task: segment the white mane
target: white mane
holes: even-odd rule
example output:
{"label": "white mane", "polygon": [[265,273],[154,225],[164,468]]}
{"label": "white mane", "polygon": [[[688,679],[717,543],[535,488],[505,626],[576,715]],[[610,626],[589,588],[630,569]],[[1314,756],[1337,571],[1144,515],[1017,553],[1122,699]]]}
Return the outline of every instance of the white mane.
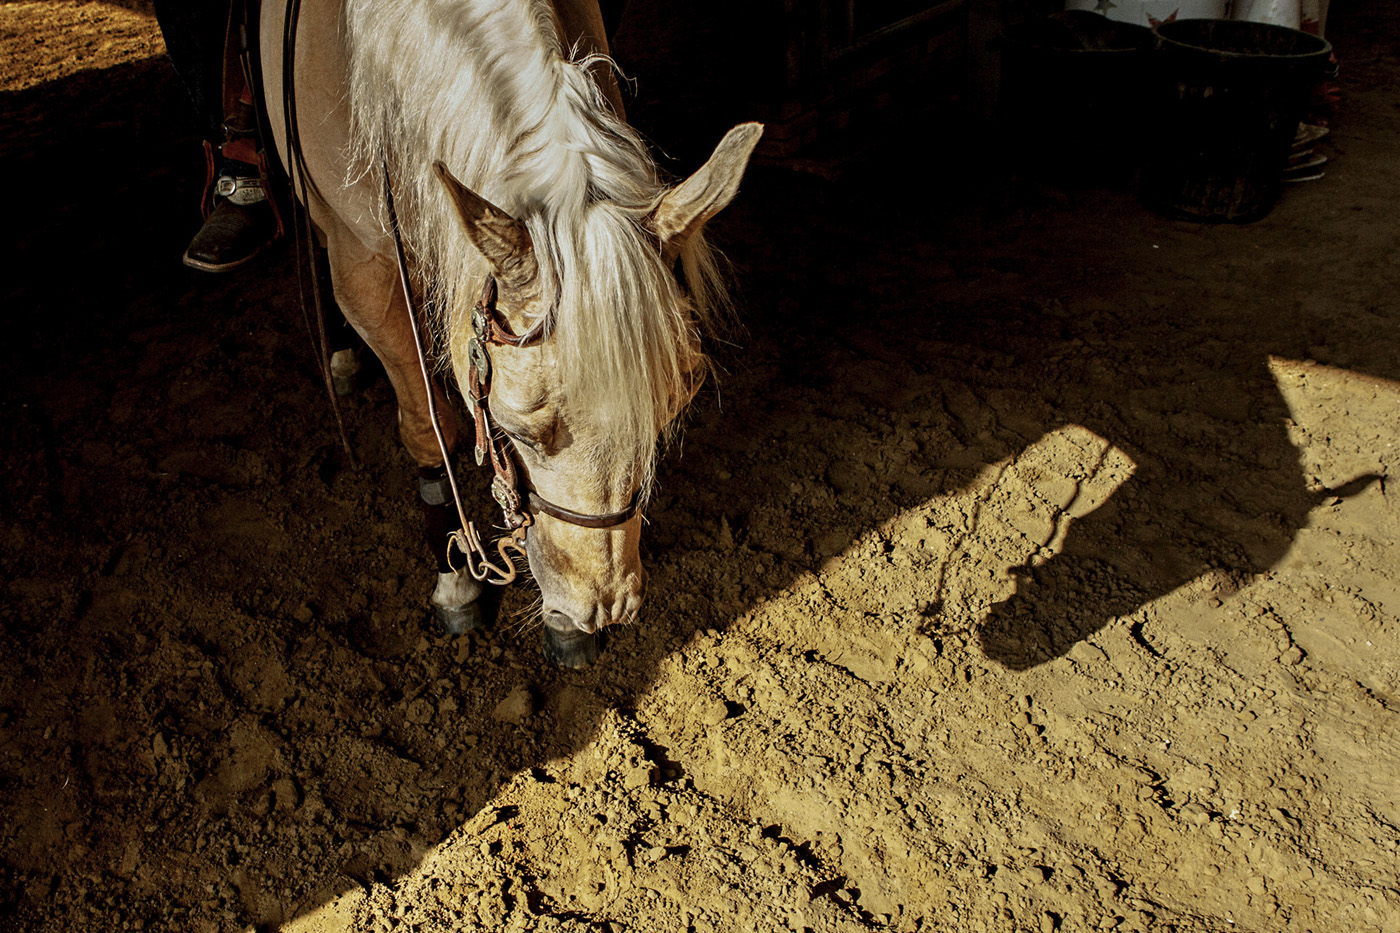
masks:
{"label": "white mane", "polygon": [[346,7],[354,135],[353,172],[379,177],[380,159],[387,159],[407,243],[454,358],[464,359],[465,320],[487,269],[462,230],[431,164],[440,158],[465,185],[526,224],[534,243],[546,294],[559,294],[552,324],[569,408],[603,420],[617,454],[639,457],[649,475],[657,433],[669,417],[674,390],[683,383],[697,320],[703,325],[724,296],[709,251],[697,236],[680,257],[690,295],[681,294],[646,224],[665,189],[640,137],[613,114],[589,71],[611,64],[597,55],[576,60],[563,48],[553,7],[544,0],[349,0]]}

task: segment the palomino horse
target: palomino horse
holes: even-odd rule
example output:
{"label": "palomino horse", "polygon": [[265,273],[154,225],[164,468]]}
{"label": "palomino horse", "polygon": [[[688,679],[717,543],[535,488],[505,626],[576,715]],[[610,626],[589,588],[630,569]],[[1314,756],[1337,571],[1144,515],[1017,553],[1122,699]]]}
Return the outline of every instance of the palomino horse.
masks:
{"label": "palomino horse", "polygon": [[[730,131],[701,170],[675,188],[664,187],[640,137],[626,125],[595,0],[301,0],[295,16],[292,93],[284,97],[283,40],[287,0],[265,0],[260,20],[267,112],[285,165],[302,165],[309,190],[305,205],[329,258],[335,301],[382,362],[397,395],[401,439],[420,468],[420,490],[428,506],[450,502],[443,461],[460,432],[443,390],[421,369],[405,291],[422,296],[435,345],[444,351],[472,409],[478,449],[497,464],[496,492],[540,590],[547,653],[566,666],[585,664],[595,656],[602,627],[634,618],[642,602],[638,502],[646,498],[660,435],[692,397],[706,369],[698,337],[722,306],[725,295],[701,228],[733,198],[762,127],[745,123]],[[440,560],[433,610],[449,632],[479,625],[480,563],[465,571]],[[291,100],[301,156],[289,155],[284,100]],[[401,231],[406,277],[401,284],[394,229]],[[453,524],[429,535],[444,554]],[[397,211],[386,209],[386,177]]]}

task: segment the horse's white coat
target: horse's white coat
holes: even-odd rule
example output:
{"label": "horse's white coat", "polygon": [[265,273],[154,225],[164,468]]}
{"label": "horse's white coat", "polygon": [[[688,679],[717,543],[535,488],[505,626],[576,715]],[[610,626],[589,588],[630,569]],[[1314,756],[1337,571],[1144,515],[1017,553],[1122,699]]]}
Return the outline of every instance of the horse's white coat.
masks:
{"label": "horse's white coat", "polygon": [[460,610],[477,600],[482,593],[482,585],[465,572],[438,573],[438,579],[430,599],[431,604],[435,607],[447,610]]}

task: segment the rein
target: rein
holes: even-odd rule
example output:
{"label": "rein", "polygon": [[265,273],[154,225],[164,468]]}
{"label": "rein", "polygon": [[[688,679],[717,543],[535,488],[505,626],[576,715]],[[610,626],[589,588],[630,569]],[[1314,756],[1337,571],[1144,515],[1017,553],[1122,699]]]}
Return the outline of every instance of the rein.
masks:
{"label": "rein", "polygon": [[474,459],[479,467],[489,459],[494,474],[491,485],[492,498],[500,506],[509,535],[496,540],[496,550],[502,564],[493,564],[474,524],[467,520],[440,424],[399,222],[396,213],[387,163],[383,164],[385,205],[393,237],[399,275],[427,397],[430,418],[443,461],[461,527],[448,536],[447,561],[456,570],[451,557],[454,547],[466,557],[465,568],[476,580],[504,586],[514,581],[518,574],[512,552],[525,556],[527,530],[534,522],[532,510],[573,525],[593,529],[607,529],[626,523],[636,515],[640,500],[640,488],[625,508],[613,513],[592,514],[576,512],[555,504],[521,485],[520,472],[511,451],[490,428],[489,397],[492,366],[488,349],[490,345],[526,348],[538,345],[548,335],[543,320],[524,335],[515,335],[501,319],[496,307],[498,288],[494,277],[488,275],[471,316],[472,336],[468,341],[468,383],[466,396],[475,427]]}
{"label": "rein", "polygon": [[[353,466],[357,463],[333,384],[321,269],[309,208],[311,192],[321,195],[308,170],[300,140],[295,83],[295,55],[301,0],[288,0],[284,13],[282,44],[282,85],[283,127],[288,155],[283,166],[289,188],[290,226],[297,251],[304,256],[315,312],[314,328],[307,306],[302,263],[295,264],[301,309],[346,457]],[[267,119],[260,49],[258,54],[246,54],[250,86],[254,88],[259,124],[264,140],[271,141],[273,137]],[[245,0],[245,22],[260,25],[261,0]]]}

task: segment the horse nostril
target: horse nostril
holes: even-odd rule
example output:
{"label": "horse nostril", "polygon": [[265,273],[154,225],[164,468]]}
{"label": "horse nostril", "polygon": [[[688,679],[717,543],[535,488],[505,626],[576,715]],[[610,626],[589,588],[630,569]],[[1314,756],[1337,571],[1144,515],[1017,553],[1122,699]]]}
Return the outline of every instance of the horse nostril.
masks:
{"label": "horse nostril", "polygon": [[631,576],[628,587],[614,605],[611,622],[632,622],[639,614],[644,601],[646,586],[646,578],[644,572],[639,571]]}
{"label": "horse nostril", "polygon": [[590,618],[580,622],[564,611],[555,609],[545,611],[544,622],[548,628],[560,633],[579,632],[590,634],[595,633],[598,628]]}

